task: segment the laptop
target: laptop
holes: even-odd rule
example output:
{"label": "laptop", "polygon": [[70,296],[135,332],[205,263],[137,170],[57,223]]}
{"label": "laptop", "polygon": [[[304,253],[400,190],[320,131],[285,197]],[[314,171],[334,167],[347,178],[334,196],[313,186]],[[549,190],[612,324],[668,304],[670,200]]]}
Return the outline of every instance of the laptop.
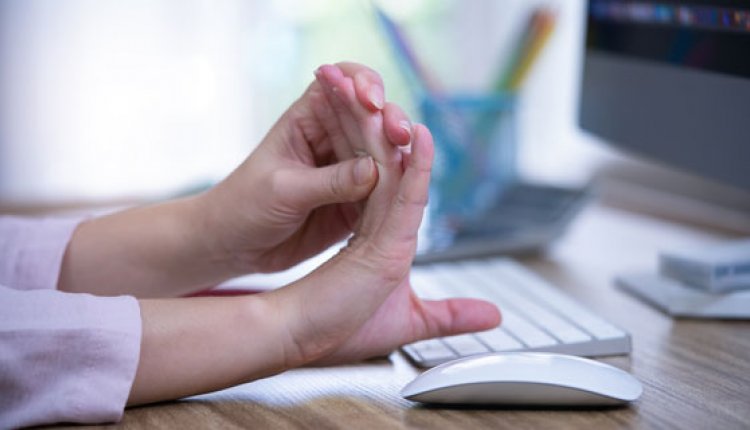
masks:
{"label": "laptop", "polygon": [[421,241],[414,264],[419,264],[504,254],[519,254],[535,252],[551,243],[562,235],[574,217],[581,209],[590,196],[588,188],[570,188],[517,181],[508,186],[498,198],[496,203],[478,219],[463,225],[458,229],[449,243],[431,243],[428,237]]}

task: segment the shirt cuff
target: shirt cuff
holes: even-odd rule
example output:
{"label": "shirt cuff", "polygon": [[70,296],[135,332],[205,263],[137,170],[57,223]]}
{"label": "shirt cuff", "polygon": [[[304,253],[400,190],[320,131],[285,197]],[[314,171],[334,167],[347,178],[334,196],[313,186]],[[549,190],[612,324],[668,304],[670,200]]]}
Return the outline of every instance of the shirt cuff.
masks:
{"label": "shirt cuff", "polygon": [[39,219],[15,217],[0,217],[0,276],[0,284],[16,289],[26,290],[39,289],[56,289],[66,248],[76,228],[86,218],[53,218]]}

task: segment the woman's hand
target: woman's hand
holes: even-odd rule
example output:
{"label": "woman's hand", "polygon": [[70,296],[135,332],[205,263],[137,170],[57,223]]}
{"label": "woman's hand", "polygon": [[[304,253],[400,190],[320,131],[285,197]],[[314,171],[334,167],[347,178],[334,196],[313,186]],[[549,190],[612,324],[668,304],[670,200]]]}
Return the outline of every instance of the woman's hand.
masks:
{"label": "woman's hand", "polygon": [[[274,126],[251,156],[226,179],[205,195],[209,229],[206,233],[216,239],[217,254],[234,261],[237,272],[271,272],[285,269],[318,253],[349,236],[358,222],[363,202],[378,181],[378,164],[389,161],[380,141],[378,146],[369,145],[361,139],[362,127],[374,129],[385,138],[384,127],[387,133],[392,162],[400,162],[394,146],[408,146],[410,139],[410,125],[404,114],[396,105],[384,103],[384,90],[379,74],[363,66],[349,63],[320,67],[316,72],[316,79]],[[343,110],[333,91],[341,91],[351,98],[351,109]],[[355,121],[351,111],[368,120]]]}
{"label": "woman's hand", "polygon": [[359,109],[353,91],[339,80],[333,79],[327,84],[326,93],[344,121],[359,126],[350,131],[352,141],[361,142],[377,161],[380,179],[367,201],[360,222],[348,244],[340,253],[303,279],[267,295],[276,308],[288,331],[285,342],[289,367],[312,363],[317,364],[339,363],[383,355],[401,345],[421,339],[489,329],[501,322],[497,307],[489,303],[470,299],[455,299],[439,301],[422,301],[413,292],[410,285],[409,274],[417,243],[417,233],[427,201],[433,154],[433,142],[429,131],[422,125],[413,126],[411,152],[406,152],[389,144],[383,126],[377,128],[380,112],[366,112]]}

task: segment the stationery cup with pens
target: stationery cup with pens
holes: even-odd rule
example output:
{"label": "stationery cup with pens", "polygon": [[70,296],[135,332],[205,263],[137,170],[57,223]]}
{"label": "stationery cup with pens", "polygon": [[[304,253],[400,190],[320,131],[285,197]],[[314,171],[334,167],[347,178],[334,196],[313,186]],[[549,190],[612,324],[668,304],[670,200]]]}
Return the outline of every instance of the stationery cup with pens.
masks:
{"label": "stationery cup with pens", "polygon": [[461,226],[480,218],[493,204],[503,190],[516,176],[515,97],[511,94],[492,93],[483,95],[425,96],[419,106],[423,120],[433,134],[435,142],[435,159],[430,194],[429,217],[429,236],[433,245],[438,246],[443,241],[447,246]]}
{"label": "stationery cup with pens", "polygon": [[444,90],[430,70],[420,62],[416,52],[408,41],[402,28],[373,3],[375,15],[391,46],[396,62],[417,98],[422,119],[434,136],[436,150],[426,233],[430,248],[449,247],[462,227],[481,219],[499,199],[504,189],[516,179],[516,95],[521,88],[532,67],[552,33],[556,20],[556,11],[543,6],[534,8],[516,42],[511,56],[501,62],[497,76],[488,92],[477,95],[454,95]]}

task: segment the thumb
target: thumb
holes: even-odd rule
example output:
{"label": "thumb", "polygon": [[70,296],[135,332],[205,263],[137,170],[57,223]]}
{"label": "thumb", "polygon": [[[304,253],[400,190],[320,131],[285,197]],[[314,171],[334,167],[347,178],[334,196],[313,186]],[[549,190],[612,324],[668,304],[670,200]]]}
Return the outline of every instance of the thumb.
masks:
{"label": "thumb", "polygon": [[365,156],[356,159],[352,159],[327,166],[318,168],[297,170],[294,184],[286,188],[291,201],[305,209],[311,209],[328,204],[336,203],[355,202],[367,197],[377,182],[377,168],[372,157]]}
{"label": "thumb", "polygon": [[463,298],[453,298],[444,300],[422,302],[425,320],[424,329],[419,333],[414,333],[418,340],[487,330],[498,326],[501,320],[501,315],[497,307],[493,304],[482,300]]}

